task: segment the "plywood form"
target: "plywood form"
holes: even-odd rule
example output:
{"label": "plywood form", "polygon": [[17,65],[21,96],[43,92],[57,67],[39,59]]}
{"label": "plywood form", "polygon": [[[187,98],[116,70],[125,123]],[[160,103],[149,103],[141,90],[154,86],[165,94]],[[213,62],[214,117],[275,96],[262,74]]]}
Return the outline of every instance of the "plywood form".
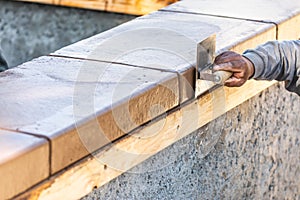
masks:
{"label": "plywood form", "polygon": [[49,144],[46,139],[36,137],[15,132],[0,130],[0,150],[1,154],[0,159],[0,199],[8,199],[24,191],[30,187],[45,179],[49,176]]}
{"label": "plywood form", "polygon": [[137,15],[143,15],[155,11],[168,5],[172,3],[176,2],[176,0],[135,0],[127,1],[129,0],[20,0],[18,1],[32,2],[46,4],[50,4],[64,6],[81,8],[88,9],[104,11],[123,13]]}
{"label": "plywood form", "polygon": [[300,39],[300,12],[299,14],[282,23],[278,24],[278,40],[287,40]]}
{"label": "plywood form", "polygon": [[176,73],[163,72],[154,70],[89,61],[62,58],[42,57],[5,72],[1,74],[1,83],[3,87],[0,88],[2,108],[0,112],[1,122],[0,127],[42,135],[51,139],[51,173],[55,173],[106,144],[127,133],[179,104],[179,87]]}
{"label": "plywood form", "polygon": [[298,39],[299,37],[300,28],[299,24],[300,18],[300,0],[288,0],[284,1],[278,0],[266,0],[262,1],[258,0],[250,1],[228,0],[224,1],[214,0],[200,0],[202,1],[185,0],[171,5],[167,7],[162,9],[163,10],[167,11],[184,12],[222,17],[236,18],[241,19],[257,21],[265,23],[272,23],[278,25],[278,40],[287,40]]}
{"label": "plywood form", "polygon": [[[54,5],[59,5],[63,6],[74,7],[87,9],[100,10],[105,11],[106,9],[107,0],[60,0]],[[51,2],[47,3],[50,4],[51,4]]]}
{"label": "plywood form", "polygon": [[124,0],[108,0],[106,9],[107,11],[123,13],[141,15],[147,14],[151,12],[155,11],[168,5],[177,1],[178,0],[162,0],[164,1],[158,0],[130,0],[132,1]]}

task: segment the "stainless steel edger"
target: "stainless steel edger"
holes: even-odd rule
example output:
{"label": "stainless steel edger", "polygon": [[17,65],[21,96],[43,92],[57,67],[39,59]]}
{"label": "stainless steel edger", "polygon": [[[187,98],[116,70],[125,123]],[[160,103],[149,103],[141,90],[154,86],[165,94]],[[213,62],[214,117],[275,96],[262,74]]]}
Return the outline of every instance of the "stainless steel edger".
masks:
{"label": "stainless steel edger", "polygon": [[216,35],[214,34],[201,42],[197,45],[197,49],[196,80],[195,97],[197,97],[206,92],[215,86],[219,85],[223,85],[226,80],[232,76],[232,72],[220,71],[215,71],[213,70],[215,55]]}

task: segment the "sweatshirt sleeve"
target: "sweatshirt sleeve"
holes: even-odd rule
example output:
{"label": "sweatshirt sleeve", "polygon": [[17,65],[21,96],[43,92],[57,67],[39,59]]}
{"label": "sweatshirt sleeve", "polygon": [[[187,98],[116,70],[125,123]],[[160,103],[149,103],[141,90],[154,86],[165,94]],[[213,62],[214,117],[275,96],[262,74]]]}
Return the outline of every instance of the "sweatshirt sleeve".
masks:
{"label": "sweatshirt sleeve", "polygon": [[243,55],[247,58],[254,64],[255,72],[252,78],[259,80],[272,80],[285,81],[285,86],[287,90],[297,93],[300,97],[300,44],[300,40],[295,40],[293,41],[285,41],[281,42],[275,41],[268,42],[253,49],[245,51]]}

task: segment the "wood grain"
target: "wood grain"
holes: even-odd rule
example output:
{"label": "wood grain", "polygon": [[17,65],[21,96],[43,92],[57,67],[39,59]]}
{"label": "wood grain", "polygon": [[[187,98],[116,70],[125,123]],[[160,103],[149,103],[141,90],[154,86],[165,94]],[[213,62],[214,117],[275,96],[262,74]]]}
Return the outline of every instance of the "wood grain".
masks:
{"label": "wood grain", "polygon": [[278,40],[287,40],[300,39],[300,14],[294,16],[290,19],[289,20],[279,24],[278,27]]}
{"label": "wood grain", "polygon": [[178,0],[20,0],[18,1],[31,2],[46,4],[50,4],[64,6],[81,8],[88,9],[96,10],[113,12],[129,14],[136,15],[143,15],[157,10],[177,1]]}

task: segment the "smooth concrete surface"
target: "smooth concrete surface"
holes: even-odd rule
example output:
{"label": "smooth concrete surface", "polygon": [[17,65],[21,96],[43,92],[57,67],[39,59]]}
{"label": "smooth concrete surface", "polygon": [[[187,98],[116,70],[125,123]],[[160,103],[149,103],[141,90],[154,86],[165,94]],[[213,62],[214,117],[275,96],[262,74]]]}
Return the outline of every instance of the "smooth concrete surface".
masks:
{"label": "smooth concrete surface", "polygon": [[253,20],[265,22],[270,22],[279,23],[288,19],[295,15],[300,14],[300,2],[297,0],[288,0],[284,1],[278,0],[265,0],[263,1],[259,0],[243,1],[242,3],[238,0],[203,0],[197,1],[189,0],[185,0],[173,4],[160,10],[178,11],[183,12],[187,12],[218,16],[223,17],[234,17],[236,18]]}
{"label": "smooth concrete surface", "polygon": [[300,119],[298,114],[300,109],[300,99],[297,95],[287,92],[284,87],[276,84],[260,94],[238,106],[232,110],[157,154],[138,166],[125,173],[109,183],[95,190],[87,196],[83,200],[100,199],[194,199],[292,199],[300,199],[300,156]]}
{"label": "smooth concrete surface", "polygon": [[242,2],[238,0],[204,0],[198,1],[188,0],[184,0],[171,5],[162,9],[165,11],[180,12],[216,16],[221,17],[242,19],[262,22],[276,24],[278,27],[278,40],[289,40],[296,39],[300,38],[300,28],[299,24],[300,20],[300,0],[288,0],[284,1],[278,0],[258,0],[244,1]]}
{"label": "smooth concrete surface", "polygon": [[174,73],[135,67],[92,61],[84,61],[75,59],[48,57],[38,58],[14,68],[1,73],[0,78],[1,85],[0,92],[1,96],[0,127],[12,130],[16,130],[34,134],[39,134],[51,139],[51,147],[52,173],[56,172],[103,146],[118,138],[179,104],[179,93],[178,76]]}
{"label": "smooth concrete surface", "polygon": [[[138,18],[102,33],[60,49],[50,55],[68,56],[72,57],[94,59],[102,61],[117,62],[174,71],[183,71],[191,67],[187,64],[195,64],[196,56],[196,44],[215,33],[217,34],[217,51],[229,49],[233,46],[275,27],[274,25],[242,20],[222,18],[207,16],[162,12],[159,11],[152,14]],[[157,61],[153,64],[146,60]],[[169,59],[169,56],[174,56],[176,59]],[[168,52],[171,55],[165,56]],[[171,47],[174,48],[172,53]]]}
{"label": "smooth concrete surface", "polygon": [[96,34],[125,22],[131,19],[135,18],[135,16],[126,15],[96,11],[77,9],[64,7],[60,7],[24,2],[0,0],[0,48],[2,48],[4,56],[8,63],[9,67],[13,67],[37,57],[48,54],[60,48]]}
{"label": "smooth concrete surface", "polygon": [[[85,59],[89,59],[127,64],[140,67],[140,66],[155,69],[174,72],[178,72],[181,78],[182,91],[181,92],[181,102],[194,98],[194,79],[196,60],[197,44],[213,34],[216,34],[217,41],[216,46],[218,54],[225,50],[235,50],[241,53],[246,48],[253,48],[263,42],[276,39],[276,32],[275,25],[241,20],[186,14],[166,12],[156,12],[149,15],[135,19],[105,32],[63,48],[50,55],[73,57]],[[244,48],[234,49],[246,41],[250,41]]]}
{"label": "smooth concrete surface", "polygon": [[10,131],[0,130],[0,150],[1,154],[0,159],[0,199],[7,199],[11,198],[17,194],[22,192],[33,185],[45,179],[49,176],[49,142],[45,139]]}

